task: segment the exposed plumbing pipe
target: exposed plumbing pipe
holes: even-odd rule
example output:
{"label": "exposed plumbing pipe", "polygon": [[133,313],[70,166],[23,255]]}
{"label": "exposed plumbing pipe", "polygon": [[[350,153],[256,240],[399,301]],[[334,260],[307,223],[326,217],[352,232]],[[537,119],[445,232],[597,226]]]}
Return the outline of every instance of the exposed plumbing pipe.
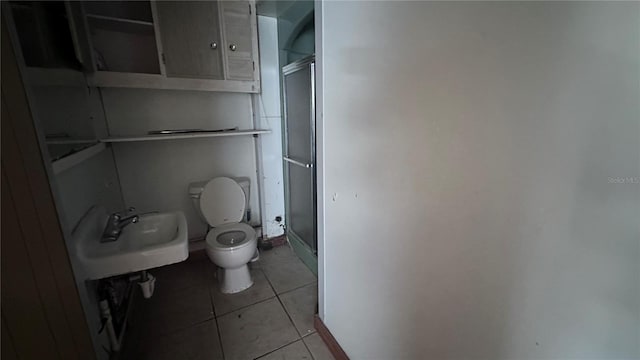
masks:
{"label": "exposed plumbing pipe", "polygon": [[120,349],[120,343],[116,334],[110,309],[108,302],[105,298],[99,302],[102,317],[103,327],[106,330],[112,352],[118,352]]}

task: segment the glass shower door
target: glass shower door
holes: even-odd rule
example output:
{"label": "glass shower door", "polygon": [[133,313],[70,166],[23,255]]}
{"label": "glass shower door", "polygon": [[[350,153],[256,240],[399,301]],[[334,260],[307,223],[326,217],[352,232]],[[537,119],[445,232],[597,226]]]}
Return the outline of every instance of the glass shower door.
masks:
{"label": "glass shower door", "polygon": [[307,245],[313,254],[317,252],[316,229],[315,139],[315,119],[314,60],[312,56],[288,65],[283,68],[284,110],[285,115],[284,138],[285,144],[284,161],[287,235]]}

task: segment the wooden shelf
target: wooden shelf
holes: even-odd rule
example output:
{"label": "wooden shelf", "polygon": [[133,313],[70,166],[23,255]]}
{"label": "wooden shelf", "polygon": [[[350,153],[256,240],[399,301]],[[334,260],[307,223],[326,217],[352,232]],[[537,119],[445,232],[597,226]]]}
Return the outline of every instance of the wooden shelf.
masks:
{"label": "wooden shelf", "polygon": [[58,174],[77,165],[94,156],[106,149],[106,145],[102,143],[96,143],[96,144],[52,162],[52,166],[54,174]]}
{"label": "wooden shelf", "polygon": [[106,16],[98,15],[88,15],[86,17],[91,28],[105,31],[132,34],[143,34],[149,36],[155,36],[154,29],[154,24],[151,22]]}
{"label": "wooden shelf", "polygon": [[97,143],[99,139],[91,138],[82,139],[74,138],[61,138],[57,139],[53,138],[55,139],[46,139],[45,142],[48,145],[58,145],[79,144],[86,144]]}
{"label": "wooden shelf", "polygon": [[222,132],[212,133],[194,133],[178,134],[156,135],[147,135],[110,137],[101,139],[99,141],[106,143],[129,142],[151,141],[172,140],[186,139],[219,137],[242,136],[265,134],[271,133],[271,130],[259,129],[254,130],[239,130]]}
{"label": "wooden shelf", "polygon": [[138,25],[153,26],[153,22],[148,21],[138,20],[123,18],[108,16],[91,14],[87,14],[86,17],[92,19],[96,19],[114,22],[119,23],[136,24]]}
{"label": "wooden shelf", "polygon": [[182,90],[211,91],[237,92],[240,93],[260,93],[260,81],[246,80],[222,80],[168,77],[160,74],[140,73],[128,73],[112,71],[97,71],[86,75],[89,86],[98,87],[146,88],[153,89]]}

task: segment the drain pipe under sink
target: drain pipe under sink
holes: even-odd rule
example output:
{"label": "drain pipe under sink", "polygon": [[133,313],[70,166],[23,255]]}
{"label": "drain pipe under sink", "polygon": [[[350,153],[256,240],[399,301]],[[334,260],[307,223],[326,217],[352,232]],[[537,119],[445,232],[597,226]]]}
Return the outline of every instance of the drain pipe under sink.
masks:
{"label": "drain pipe under sink", "polygon": [[155,284],[156,278],[152,275],[146,271],[142,271],[140,278],[140,281],[138,281],[138,285],[139,285],[142,292],[144,298],[147,299],[151,298],[154,292],[155,288]]}
{"label": "drain pipe under sink", "polygon": [[[114,324],[113,317],[108,299],[104,298],[99,301],[100,310],[102,325],[102,329],[98,332],[106,331],[112,353],[120,351],[122,338],[126,325],[126,320],[119,334],[117,334]],[[138,284],[145,299],[149,299],[153,295],[155,288],[155,284],[156,278],[146,271],[143,271],[138,274],[132,275],[127,278],[129,283],[135,282]],[[125,319],[127,318],[131,310],[131,304],[127,304]]]}
{"label": "drain pipe under sink", "polygon": [[120,342],[115,330],[113,323],[113,319],[111,313],[108,301],[104,299],[99,302],[103,325],[103,329],[106,330],[110,345],[111,351],[116,352],[120,351]]}

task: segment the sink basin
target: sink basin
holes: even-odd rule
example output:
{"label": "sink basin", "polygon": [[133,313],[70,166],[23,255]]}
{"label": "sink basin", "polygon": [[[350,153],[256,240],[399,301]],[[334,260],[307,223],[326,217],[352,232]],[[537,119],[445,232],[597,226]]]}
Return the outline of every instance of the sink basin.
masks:
{"label": "sink basin", "polygon": [[90,210],[81,221],[73,234],[73,239],[76,246],[76,258],[86,279],[94,280],[153,268],[183,261],[188,257],[187,223],[184,214],[180,212],[154,213],[140,215],[137,223],[130,224],[125,227],[117,240],[113,242],[100,242],[103,230],[109,215],[104,208],[96,207]]}

